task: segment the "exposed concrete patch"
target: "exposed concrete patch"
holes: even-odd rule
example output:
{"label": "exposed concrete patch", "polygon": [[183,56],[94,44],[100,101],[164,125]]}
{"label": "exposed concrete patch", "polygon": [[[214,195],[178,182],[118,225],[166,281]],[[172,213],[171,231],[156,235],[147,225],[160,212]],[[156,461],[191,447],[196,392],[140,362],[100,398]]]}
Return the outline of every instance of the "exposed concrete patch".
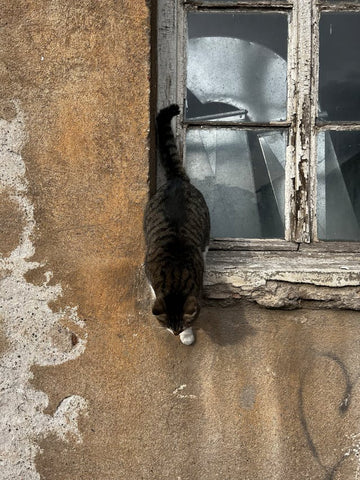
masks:
{"label": "exposed concrete patch", "polygon": [[359,480],[360,478],[360,433],[356,433],[358,434],[352,434],[347,437],[349,438],[351,445],[351,447],[345,452],[344,457],[345,458],[349,457],[354,456],[356,460],[356,468],[354,480]]}
{"label": "exposed concrete patch", "polygon": [[[35,225],[33,207],[26,195],[27,183],[25,176],[25,165],[21,156],[21,151],[26,139],[24,117],[18,102],[14,102],[16,116],[10,120],[0,119],[0,194],[11,190],[11,201],[17,213],[23,220],[21,232],[16,231],[17,242],[13,241],[9,243],[10,251],[6,250],[7,258],[0,257],[0,271],[4,273],[0,278],[0,315],[7,346],[0,363],[1,406],[0,429],[2,436],[0,457],[1,475],[2,480],[12,480],[17,479],[36,480],[40,478],[35,468],[34,459],[39,449],[35,442],[36,438],[53,433],[63,440],[73,439],[78,442],[82,441],[77,426],[77,419],[80,412],[86,410],[86,403],[84,399],[76,395],[66,398],[60,403],[53,416],[42,413],[48,404],[48,398],[46,394],[33,388],[28,382],[32,377],[31,369],[33,365],[56,365],[77,358],[85,349],[86,335],[83,330],[84,322],[79,319],[76,308],[67,307],[61,311],[54,313],[48,305],[62,295],[61,285],[49,285],[52,274],[47,271],[44,283],[37,285],[27,283],[25,276],[28,272],[41,266],[38,262],[29,261],[35,251],[31,238]],[[76,343],[70,327],[60,325],[64,317],[75,326],[76,332],[82,331],[82,335],[76,334]]]}

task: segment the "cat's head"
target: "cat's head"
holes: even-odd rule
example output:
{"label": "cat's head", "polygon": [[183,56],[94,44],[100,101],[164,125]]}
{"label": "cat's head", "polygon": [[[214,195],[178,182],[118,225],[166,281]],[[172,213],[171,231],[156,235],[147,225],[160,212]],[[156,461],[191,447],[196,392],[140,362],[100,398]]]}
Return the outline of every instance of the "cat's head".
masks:
{"label": "cat's head", "polygon": [[183,331],[191,326],[191,325],[198,316],[200,312],[200,305],[198,300],[195,296],[191,295],[185,298],[175,295],[170,295],[166,296],[158,296],[155,301],[151,312],[156,316],[161,325],[175,335],[179,335]]}

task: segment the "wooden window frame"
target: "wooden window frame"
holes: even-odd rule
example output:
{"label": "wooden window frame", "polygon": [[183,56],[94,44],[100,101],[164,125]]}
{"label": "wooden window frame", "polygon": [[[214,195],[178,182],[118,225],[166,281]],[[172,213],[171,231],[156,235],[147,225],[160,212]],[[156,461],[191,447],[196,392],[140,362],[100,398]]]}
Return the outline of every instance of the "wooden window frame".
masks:
{"label": "wooden window frame", "polygon": [[[260,256],[276,252],[283,259],[296,259],[300,272],[310,257],[316,269],[317,259],[322,259],[318,266],[318,274],[324,271],[324,259],[328,258],[330,264],[336,256],[342,266],[328,271],[329,285],[334,286],[334,277],[338,279],[339,286],[360,286],[360,267],[359,262],[360,242],[319,241],[317,233],[316,204],[317,140],[318,133],[325,130],[349,130],[360,131],[360,122],[327,122],[316,120],[318,100],[319,68],[319,20],[322,12],[341,11],[360,11],[360,3],[345,1],[333,3],[327,0],[214,0],[208,2],[201,0],[157,0],[155,7],[157,13],[155,21],[157,47],[153,55],[153,73],[157,86],[152,94],[154,111],[172,103],[177,103],[183,107],[186,86],[185,73],[186,12],[191,11],[222,11],[284,12],[289,14],[287,117],[286,122],[254,123],[237,123],[235,128],[252,129],[278,127],[287,128],[289,133],[286,154],[285,185],[285,239],[213,239],[210,248],[213,252],[213,258],[219,267],[219,258],[225,259],[226,253],[238,251],[240,256],[249,251],[258,252],[259,273],[263,267]],[[176,133],[181,155],[184,149],[186,129],[201,124],[178,118],[176,125]],[[158,176],[156,172],[156,157],[154,154],[151,170],[151,187],[154,192]],[[222,122],[218,125],[235,127],[233,122]],[[232,255],[230,261],[236,264],[236,257]],[[313,284],[318,283],[317,277],[313,275]],[[240,262],[242,269],[246,268],[242,258]],[[306,282],[312,282],[311,276],[306,276]],[[255,259],[253,255],[248,264]],[[217,125],[212,121],[211,126]]]}

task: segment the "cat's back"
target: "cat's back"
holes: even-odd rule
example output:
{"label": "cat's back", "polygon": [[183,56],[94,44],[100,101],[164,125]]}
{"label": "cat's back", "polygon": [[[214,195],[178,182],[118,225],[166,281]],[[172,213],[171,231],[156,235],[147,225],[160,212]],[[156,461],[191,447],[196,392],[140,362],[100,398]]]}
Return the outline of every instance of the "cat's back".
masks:
{"label": "cat's back", "polygon": [[203,196],[199,190],[189,182],[185,181],[180,178],[174,178],[159,188],[155,194],[149,201],[146,208],[144,222],[145,233],[147,244],[154,242],[161,237],[165,236],[169,238],[175,236],[183,241],[187,244],[191,244],[199,247],[203,250],[209,242],[209,235],[210,225],[209,214],[207,206]]}

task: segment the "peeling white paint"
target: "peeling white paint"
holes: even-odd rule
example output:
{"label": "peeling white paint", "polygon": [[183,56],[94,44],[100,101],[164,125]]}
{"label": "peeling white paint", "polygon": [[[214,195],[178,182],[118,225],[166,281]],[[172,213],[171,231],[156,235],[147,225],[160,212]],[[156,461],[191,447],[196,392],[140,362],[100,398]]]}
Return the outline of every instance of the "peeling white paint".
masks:
{"label": "peeling white paint", "polygon": [[204,290],[206,298],[215,299],[233,299],[243,297],[269,307],[299,307],[302,301],[317,301],[318,305],[327,308],[344,308],[360,310],[360,266],[358,260],[358,254],[326,252],[314,255],[298,252],[273,252],[269,255],[262,252],[250,252],[245,251],[229,252],[214,251],[209,253],[207,268],[204,278]]}
{"label": "peeling white paint", "polygon": [[[74,347],[71,342],[71,331],[60,324],[63,318],[83,330],[85,323],[78,318],[76,308],[68,308],[56,313],[50,309],[49,302],[56,300],[62,293],[61,285],[49,286],[48,282],[52,276],[52,272],[46,272],[44,285],[28,284],[24,276],[29,270],[42,266],[38,263],[30,261],[35,251],[31,238],[35,225],[33,206],[26,195],[28,185],[25,176],[26,168],[20,152],[27,138],[24,119],[19,102],[15,101],[16,117],[10,121],[0,119],[0,190],[10,193],[12,200],[17,203],[25,218],[25,225],[18,245],[7,258],[0,257],[0,315],[1,327],[7,339],[8,349],[0,359],[0,409],[0,464],[2,480],[39,480],[34,461],[39,449],[35,441],[51,433],[56,434],[60,439],[80,442],[81,438],[77,426],[77,418],[82,411],[86,412],[86,400],[76,395],[68,397],[61,402],[53,416],[42,413],[48,404],[48,398],[45,393],[34,389],[28,381],[32,379],[31,366],[36,365],[56,365],[76,358],[84,351],[86,342],[86,332],[82,334]],[[54,331],[59,335],[65,336],[64,341],[68,348],[61,348],[53,343]]]}

